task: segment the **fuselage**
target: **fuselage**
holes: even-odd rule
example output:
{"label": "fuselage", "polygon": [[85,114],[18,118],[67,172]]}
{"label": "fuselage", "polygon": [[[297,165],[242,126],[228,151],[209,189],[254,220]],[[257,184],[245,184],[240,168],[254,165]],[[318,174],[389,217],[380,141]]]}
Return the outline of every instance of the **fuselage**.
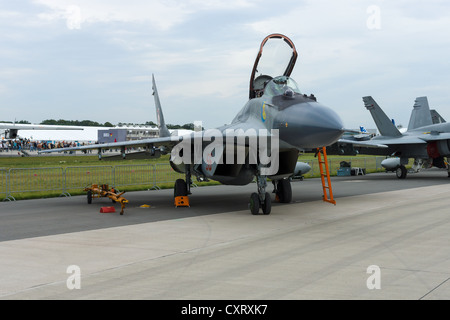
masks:
{"label": "fuselage", "polygon": [[[344,131],[341,119],[333,110],[318,103],[313,96],[308,96],[301,94],[293,80],[287,77],[279,77],[270,81],[267,85],[263,95],[249,100],[236,116],[230,124],[218,128],[224,137],[230,134],[246,136],[247,140],[242,147],[246,149],[246,163],[236,163],[234,156],[231,164],[225,156],[227,152],[237,152],[226,149],[231,147],[227,145],[223,152],[222,163],[211,167],[206,164],[202,166],[202,172],[207,178],[219,181],[225,184],[247,184],[253,180],[258,166],[251,162],[251,153],[249,146],[255,134],[257,138],[258,147],[263,137],[270,138],[276,137],[279,166],[278,170],[267,177],[276,180],[291,176],[294,172],[298,157],[299,150],[327,146],[338,140]],[[272,145],[270,140],[267,145]]]}

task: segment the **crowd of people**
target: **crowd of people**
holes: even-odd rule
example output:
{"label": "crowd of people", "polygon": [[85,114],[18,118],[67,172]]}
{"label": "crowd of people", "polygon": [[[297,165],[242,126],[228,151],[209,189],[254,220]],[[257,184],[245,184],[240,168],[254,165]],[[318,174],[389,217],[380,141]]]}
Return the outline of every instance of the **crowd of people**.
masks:
{"label": "crowd of people", "polygon": [[61,148],[72,147],[76,147],[86,145],[86,143],[63,141],[32,141],[29,139],[14,139],[8,140],[2,139],[0,142],[0,152],[10,152],[33,151],[39,151],[49,149]]}

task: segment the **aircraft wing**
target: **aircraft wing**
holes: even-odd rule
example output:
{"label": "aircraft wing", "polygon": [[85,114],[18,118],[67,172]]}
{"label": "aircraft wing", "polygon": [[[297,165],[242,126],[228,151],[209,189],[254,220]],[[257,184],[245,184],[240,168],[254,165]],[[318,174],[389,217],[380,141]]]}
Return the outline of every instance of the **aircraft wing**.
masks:
{"label": "aircraft wing", "polygon": [[357,147],[361,147],[378,148],[388,148],[389,146],[385,144],[375,143],[371,141],[362,141],[354,140],[340,139],[336,142],[340,143],[351,144]]}
{"label": "aircraft wing", "polygon": [[166,146],[170,148],[180,142],[182,136],[173,136],[171,137],[154,138],[148,139],[136,140],[120,142],[109,143],[101,144],[95,144],[83,146],[64,148],[60,148],[45,150],[40,151],[39,153],[48,153],[69,151],[86,150],[92,150],[113,149],[125,147],[126,148],[153,146],[153,145],[160,146]]}
{"label": "aircraft wing", "polygon": [[[234,126],[229,125],[221,128],[209,131],[194,132],[186,135],[155,138],[118,142],[99,144],[95,144],[83,146],[63,148],[59,148],[39,151],[39,153],[49,153],[70,151],[96,150],[125,148],[148,147],[159,147],[164,146],[170,151],[173,147],[185,139],[191,138],[191,144],[197,139],[208,142],[212,140],[215,136],[221,136],[223,140],[223,143],[227,143],[227,139],[244,136],[247,137],[271,137],[270,132],[262,133],[257,130],[243,131],[235,130]],[[235,145],[240,143],[239,142],[234,142]]]}
{"label": "aircraft wing", "polygon": [[[381,148],[387,148],[392,145],[402,145],[421,144],[425,144],[429,141],[434,141],[432,140],[427,140],[430,136],[426,137],[404,136],[397,138],[391,138],[375,139],[363,141],[358,141],[343,139],[338,140],[339,143],[351,144],[358,147]],[[448,138],[441,137],[435,140],[447,139]]]}
{"label": "aircraft wing", "polygon": [[426,142],[433,141],[445,140],[450,139],[450,133],[440,133],[436,134],[427,134],[419,138]]}

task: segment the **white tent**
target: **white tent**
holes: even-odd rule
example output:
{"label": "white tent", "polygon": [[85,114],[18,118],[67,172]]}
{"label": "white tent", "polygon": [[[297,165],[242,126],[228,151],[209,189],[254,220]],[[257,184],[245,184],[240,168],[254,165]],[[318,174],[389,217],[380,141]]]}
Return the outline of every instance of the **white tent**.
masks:
{"label": "white tent", "polygon": [[109,128],[103,127],[83,127],[82,126],[83,130],[19,130],[18,135],[20,138],[24,138],[29,139],[32,141],[74,141],[92,143],[96,142],[98,139],[98,130],[104,130]]}

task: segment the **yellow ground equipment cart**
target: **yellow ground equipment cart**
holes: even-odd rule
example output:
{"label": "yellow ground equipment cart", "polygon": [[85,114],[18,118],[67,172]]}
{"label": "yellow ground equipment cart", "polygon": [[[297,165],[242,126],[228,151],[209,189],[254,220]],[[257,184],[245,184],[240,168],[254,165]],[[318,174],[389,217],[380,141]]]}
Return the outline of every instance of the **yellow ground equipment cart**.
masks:
{"label": "yellow ground equipment cart", "polygon": [[92,187],[87,187],[83,190],[88,192],[87,193],[87,200],[88,204],[91,204],[93,198],[99,198],[106,197],[110,198],[113,202],[117,202],[121,204],[121,210],[120,215],[123,215],[125,205],[129,201],[122,196],[125,192],[126,191],[118,193],[117,193],[115,189],[113,188],[109,189],[109,185],[98,185],[94,184],[90,186]]}

